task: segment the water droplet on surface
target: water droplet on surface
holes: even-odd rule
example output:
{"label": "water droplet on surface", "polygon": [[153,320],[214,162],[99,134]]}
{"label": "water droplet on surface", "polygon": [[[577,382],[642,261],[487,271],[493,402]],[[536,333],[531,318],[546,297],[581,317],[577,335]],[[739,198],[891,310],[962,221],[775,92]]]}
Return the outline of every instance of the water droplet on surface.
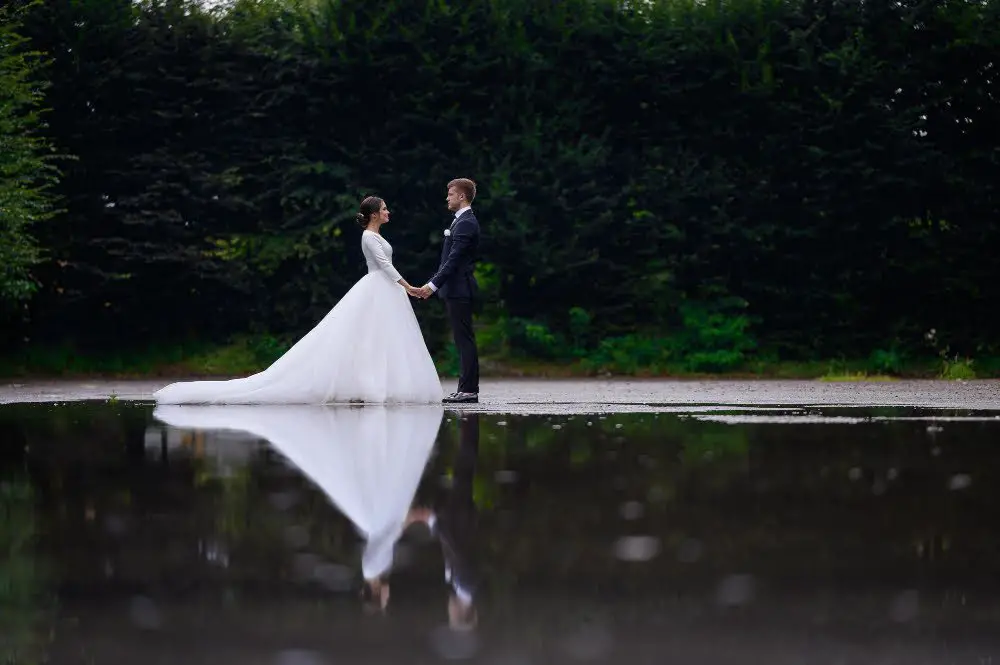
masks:
{"label": "water droplet on surface", "polygon": [[716,594],[716,602],[720,605],[728,607],[736,607],[746,605],[754,599],[756,582],[751,574],[736,574],[724,578],[717,587]]}
{"label": "water droplet on surface", "polygon": [[903,623],[914,620],[919,615],[919,593],[915,590],[910,589],[901,593],[894,598],[890,606],[889,613],[891,619],[896,622]]}
{"label": "water droplet on surface", "polygon": [[143,596],[135,596],[130,603],[129,615],[132,622],[140,628],[148,630],[155,630],[160,628],[162,624],[162,617],[160,612],[153,601],[147,597]]}
{"label": "water droplet on surface", "polygon": [[972,484],[972,480],[970,476],[966,474],[955,474],[949,479],[948,486],[949,490],[957,491],[968,488]]}
{"label": "water droplet on surface", "polygon": [[630,501],[625,503],[621,507],[621,516],[627,520],[635,520],[642,516],[644,509],[643,505],[637,501]]}
{"label": "water droplet on surface", "polygon": [[660,549],[660,543],[657,538],[650,536],[627,536],[618,539],[615,544],[614,548],[615,556],[619,559],[624,561],[637,562],[649,561],[659,553]]}

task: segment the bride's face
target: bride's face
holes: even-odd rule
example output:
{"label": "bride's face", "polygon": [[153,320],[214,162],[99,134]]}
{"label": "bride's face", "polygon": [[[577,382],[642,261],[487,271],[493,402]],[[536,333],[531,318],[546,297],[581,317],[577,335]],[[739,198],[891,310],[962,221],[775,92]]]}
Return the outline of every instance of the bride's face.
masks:
{"label": "bride's face", "polygon": [[379,220],[382,224],[389,222],[390,213],[385,203],[383,201],[379,214]]}

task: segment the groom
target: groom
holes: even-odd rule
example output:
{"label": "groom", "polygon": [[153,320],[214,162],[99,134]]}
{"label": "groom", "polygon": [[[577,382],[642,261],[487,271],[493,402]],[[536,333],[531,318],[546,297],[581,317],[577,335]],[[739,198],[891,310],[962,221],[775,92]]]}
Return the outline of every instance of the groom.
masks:
{"label": "groom", "polygon": [[453,475],[450,489],[440,495],[431,507],[414,507],[408,512],[406,523],[425,522],[440,543],[445,565],[445,579],[450,589],[447,606],[450,626],[453,630],[466,631],[474,629],[479,621],[476,603],[481,581],[481,572],[476,555],[478,511],[473,493],[475,474],[479,451],[480,429],[479,415],[474,413],[460,420],[459,448],[453,463]]}
{"label": "groom", "polygon": [[436,292],[445,301],[455,343],[459,355],[461,367],[457,391],[442,400],[446,403],[478,403],[479,371],[478,355],[472,321],[473,300],[479,290],[474,274],[475,265],[478,258],[480,227],[471,205],[476,195],[476,184],[468,178],[459,178],[448,183],[447,194],[447,207],[455,215],[449,229],[444,232],[444,241],[439,269],[425,286],[418,290],[420,297],[425,298]]}

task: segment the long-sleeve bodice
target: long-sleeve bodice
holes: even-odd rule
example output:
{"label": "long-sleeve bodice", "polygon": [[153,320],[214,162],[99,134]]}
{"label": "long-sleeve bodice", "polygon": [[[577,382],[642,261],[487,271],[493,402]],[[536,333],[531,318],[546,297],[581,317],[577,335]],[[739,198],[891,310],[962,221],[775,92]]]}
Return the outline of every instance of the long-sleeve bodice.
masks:
{"label": "long-sleeve bodice", "polygon": [[362,250],[365,257],[369,273],[383,271],[393,282],[397,282],[401,279],[401,275],[394,267],[392,263],[392,246],[381,235],[365,230],[362,235]]}

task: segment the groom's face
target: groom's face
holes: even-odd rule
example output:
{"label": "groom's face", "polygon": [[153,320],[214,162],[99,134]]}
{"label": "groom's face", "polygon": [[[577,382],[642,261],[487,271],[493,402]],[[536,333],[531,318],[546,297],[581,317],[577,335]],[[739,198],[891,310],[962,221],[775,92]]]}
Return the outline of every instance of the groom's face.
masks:
{"label": "groom's face", "polygon": [[446,199],[448,208],[451,212],[456,212],[461,208],[464,202],[464,196],[458,191],[456,187],[450,187],[448,190]]}

